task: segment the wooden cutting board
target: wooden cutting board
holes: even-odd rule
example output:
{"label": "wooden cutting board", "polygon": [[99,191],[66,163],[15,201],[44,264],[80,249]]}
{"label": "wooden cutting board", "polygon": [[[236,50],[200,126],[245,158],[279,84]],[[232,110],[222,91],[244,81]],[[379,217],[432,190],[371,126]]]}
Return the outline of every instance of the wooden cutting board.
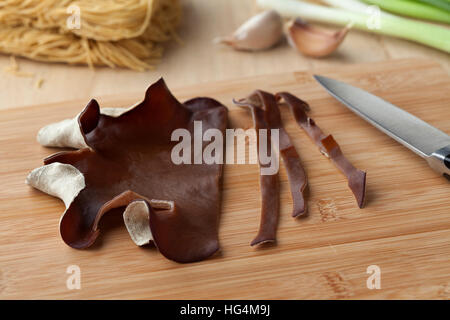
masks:
{"label": "wooden cutting board", "polygon": [[[295,123],[287,109],[282,112],[284,123],[302,159],[309,178],[308,217],[295,220],[290,217],[292,205],[285,170],[281,165],[281,209],[277,244],[256,248],[248,246],[258,229],[260,214],[260,201],[258,169],[256,165],[227,165],[224,170],[223,201],[220,228],[221,252],[215,256],[200,263],[179,264],[166,260],[155,248],[138,248],[131,241],[120,216],[105,216],[101,223],[101,235],[93,247],[86,250],[75,250],[64,244],[59,236],[58,223],[64,208],[62,202],[25,185],[24,180],[30,170],[41,165],[43,158],[58,150],[40,147],[35,139],[38,129],[48,123],[73,116],[83,108],[88,99],[0,111],[0,299],[21,298],[150,298],[210,299],[214,298],[259,299],[358,298],[450,298],[450,183],[430,170],[425,162],[347,110],[327,94],[307,72],[293,72],[195,86],[173,90],[180,101],[200,95],[214,97],[229,107],[231,127],[251,128],[249,112],[233,107],[230,99],[245,96],[258,87],[271,92],[289,91],[308,101],[312,109],[311,115],[325,132],[332,133],[352,163],[368,172],[366,208],[358,209],[345,179],[317,149]],[[316,71],[321,74],[340,79],[368,90],[394,103],[444,131],[450,133],[450,79],[437,64],[419,60],[400,60]],[[103,107],[129,106],[141,99],[141,94],[98,99]],[[66,271],[70,265],[78,265],[81,271],[81,290],[69,290],[65,284],[69,276]],[[381,271],[381,289],[368,290],[367,285],[367,267],[377,265]]]}

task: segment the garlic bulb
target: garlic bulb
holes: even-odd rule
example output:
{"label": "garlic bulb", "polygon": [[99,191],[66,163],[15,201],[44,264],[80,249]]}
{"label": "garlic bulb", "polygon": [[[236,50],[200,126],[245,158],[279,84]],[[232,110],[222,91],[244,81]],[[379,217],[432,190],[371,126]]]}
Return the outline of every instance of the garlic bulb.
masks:
{"label": "garlic bulb", "polygon": [[288,40],[291,45],[304,55],[312,57],[324,57],[329,55],[335,51],[343,41],[351,26],[350,25],[339,31],[333,32],[327,31],[310,25],[298,18],[292,22],[288,28]]}
{"label": "garlic bulb", "polygon": [[278,43],[283,36],[283,22],[281,17],[275,10],[269,10],[252,17],[243,24],[230,36],[216,39],[215,42],[227,44],[237,50],[254,51],[267,49]]}

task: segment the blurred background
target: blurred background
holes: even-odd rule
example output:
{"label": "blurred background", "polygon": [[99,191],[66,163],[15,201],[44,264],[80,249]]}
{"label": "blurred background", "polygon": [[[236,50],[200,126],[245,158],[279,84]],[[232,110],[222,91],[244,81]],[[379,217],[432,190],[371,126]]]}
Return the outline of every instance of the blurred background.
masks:
{"label": "blurred background", "polygon": [[[450,69],[449,53],[405,40],[357,30],[352,28],[338,49],[328,56],[321,58],[311,58],[303,55],[287,44],[285,38],[271,49],[256,52],[238,51],[226,45],[213,43],[214,38],[232,34],[238,27],[252,16],[262,11],[255,0],[179,0],[182,12],[180,22],[175,32],[177,37],[164,43],[164,53],[154,70],[136,71],[125,68],[96,67],[92,69],[84,65],[72,65],[60,63],[37,62],[21,57],[20,48],[15,48],[16,61],[11,60],[11,50],[0,44],[0,72],[0,109],[5,109],[28,105],[45,104],[53,102],[127,93],[137,93],[139,97],[150,84],[162,75],[171,88],[200,83],[257,75],[271,74],[296,70],[312,70],[317,67],[379,61],[413,57],[422,58],[439,62],[449,73]],[[0,1],[0,12],[7,10],[9,4],[18,1]],[[331,30],[340,30],[340,26],[326,26]],[[6,72],[12,69],[20,70],[20,73]],[[83,23],[83,10],[80,15]]]}

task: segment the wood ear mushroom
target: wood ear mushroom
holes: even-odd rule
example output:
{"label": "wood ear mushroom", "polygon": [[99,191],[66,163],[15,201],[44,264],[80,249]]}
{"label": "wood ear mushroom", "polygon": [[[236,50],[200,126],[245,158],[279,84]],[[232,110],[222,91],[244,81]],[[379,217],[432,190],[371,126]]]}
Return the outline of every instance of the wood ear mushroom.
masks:
{"label": "wood ear mushroom", "polygon": [[191,262],[206,259],[219,249],[218,232],[222,168],[222,164],[176,165],[171,158],[171,151],[176,142],[171,140],[171,133],[178,128],[193,131],[193,121],[202,121],[203,130],[218,129],[223,133],[227,125],[227,108],[211,98],[196,98],[181,104],[171,93],[161,79],[149,87],[142,102],[128,109],[101,112],[97,102],[93,99],[76,118],[48,126],[39,132],[38,140],[45,145],[65,147],[82,148],[74,151],[65,151],[54,154],[44,160],[44,166],[31,172],[27,179],[27,183],[38,189],[60,198],[65,202],[67,208],[60,221],[60,235],[69,246],[80,249],[89,247],[99,235],[98,223],[103,215],[115,208],[124,208],[124,220],[133,241],[139,246],[152,242],[166,258],[179,262]]}

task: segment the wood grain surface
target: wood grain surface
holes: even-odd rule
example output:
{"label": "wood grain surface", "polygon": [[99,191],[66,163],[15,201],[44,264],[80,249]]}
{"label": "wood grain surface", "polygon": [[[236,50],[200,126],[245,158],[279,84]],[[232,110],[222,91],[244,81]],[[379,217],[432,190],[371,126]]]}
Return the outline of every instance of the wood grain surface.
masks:
{"label": "wood grain surface", "polygon": [[[0,55],[0,109],[56,102],[116,94],[127,94],[131,92],[144,92],[147,84],[163,76],[175,87],[260,75],[305,70],[313,71],[319,68],[346,66],[356,63],[365,63],[403,58],[420,58],[437,62],[450,73],[450,59],[448,54],[416,43],[381,35],[372,34],[352,29],[338,50],[326,59],[312,59],[299,54],[284,42],[270,50],[253,53],[235,51],[227,47],[213,44],[214,38],[232,33],[241,24],[259,11],[255,0],[181,0],[183,7],[183,20],[177,31],[184,44],[173,42],[167,43],[162,61],[155,70],[144,72],[136,72],[124,69],[97,68],[93,71],[84,66],[70,66],[63,64],[56,64],[36,62],[24,59],[18,59],[22,71],[35,73],[34,78],[19,78],[2,72],[3,68],[10,64],[9,57]],[[45,79],[40,90],[34,87],[39,78]],[[338,28],[332,26],[326,26],[334,31]]]}
{"label": "wood grain surface", "polygon": [[[364,209],[358,209],[344,178],[296,125],[288,111],[283,109],[282,115],[285,126],[301,157],[309,178],[308,217],[295,220],[290,217],[292,205],[285,170],[281,165],[281,210],[277,244],[256,248],[248,246],[259,226],[260,200],[257,165],[226,165],[224,170],[223,201],[220,228],[221,252],[206,261],[190,264],[179,264],[166,260],[154,247],[137,248],[131,240],[123,224],[121,215],[106,215],[100,223],[101,234],[92,248],[85,250],[75,250],[64,244],[59,235],[58,223],[64,207],[62,202],[25,185],[24,180],[30,170],[41,165],[43,158],[58,150],[40,147],[35,139],[38,129],[48,123],[73,116],[85,106],[87,100],[11,109],[0,113],[0,299],[24,298],[29,299],[45,298],[196,299],[228,298],[245,299],[306,299],[427,298],[450,299],[450,211],[449,182],[435,174],[424,161],[350,112],[329,96],[312,78],[310,72],[292,72],[269,76],[261,76],[176,89],[174,93],[181,100],[201,95],[216,98],[230,108],[230,126],[246,128],[252,127],[248,111],[232,107],[231,98],[244,96],[257,88],[272,91],[290,91],[309,102],[312,109],[311,115],[326,133],[332,133],[352,163],[368,172],[367,203]],[[444,131],[450,133],[450,79],[438,64],[420,60],[399,60],[319,70],[321,74],[341,79],[370,91],[394,103]],[[99,99],[101,106],[129,106],[143,97],[143,92],[137,95],[119,96]],[[372,264],[381,268],[381,290],[369,290],[366,285],[367,269]],[[68,290],[66,270],[72,264],[81,268],[81,290]]]}

